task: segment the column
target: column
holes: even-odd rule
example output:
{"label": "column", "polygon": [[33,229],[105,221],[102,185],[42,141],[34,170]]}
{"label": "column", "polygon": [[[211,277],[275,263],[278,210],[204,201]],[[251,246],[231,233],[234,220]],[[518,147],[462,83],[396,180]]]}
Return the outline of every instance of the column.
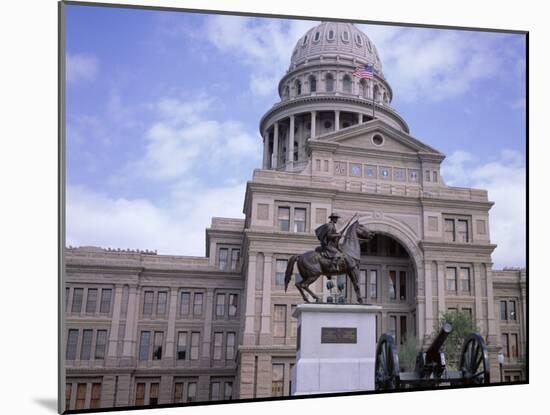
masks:
{"label": "column", "polygon": [[471,276],[473,285],[474,286],[469,288],[473,288],[473,292],[475,300],[475,310],[473,313],[474,321],[480,325],[480,329],[481,333],[486,333],[485,322],[483,318],[482,307],[482,293],[481,286],[482,270],[481,264],[475,262],[473,266],[473,271]]}
{"label": "column", "polygon": [[441,261],[438,261],[437,264],[438,291],[438,311],[440,314],[446,312],[445,291],[445,263]]}
{"label": "column", "polygon": [[486,272],[487,293],[488,319],[488,336],[487,343],[491,343],[498,344],[497,336],[495,316],[495,308],[494,299],[493,284],[491,268],[492,264],[488,263],[489,264],[485,264]]}
{"label": "column", "polygon": [[311,127],[310,132],[311,130],[310,137],[312,139],[314,139],[316,136],[316,111],[311,111]]}
{"label": "column", "polygon": [[213,295],[214,297],[213,289],[209,289],[206,291],[205,306],[205,318],[203,327],[202,338],[202,352],[200,358],[202,364],[206,365],[210,365],[211,355],[211,346],[212,330],[213,308]]}
{"label": "column", "polygon": [[287,156],[287,167],[292,167],[293,163],[294,147],[294,141],[295,117],[294,115],[290,115],[289,120],[290,118],[290,125],[289,127],[290,129],[288,137]]}
{"label": "column", "polygon": [[275,122],[274,127],[273,151],[272,158],[272,168],[275,169],[278,167],[278,161],[279,133],[279,127],[278,122]]}
{"label": "column", "polygon": [[432,273],[437,271],[432,269],[430,261],[424,261],[424,278],[425,284],[424,288],[425,296],[425,316],[426,326],[424,335],[429,337],[432,333],[434,324],[433,307],[433,290],[432,277]]}
{"label": "column", "polygon": [[243,341],[243,345],[252,345],[256,343],[256,339],[254,331],[255,308],[256,276],[256,254],[249,253],[248,264],[248,269],[246,283],[246,298],[245,323]]}
{"label": "column", "polygon": [[129,295],[127,316],[126,321],[125,334],[123,344],[123,350],[122,357],[124,358],[131,359],[134,355],[136,341],[137,321],[139,310],[139,300],[138,302],[139,293],[137,287],[134,285],[129,287]]}
{"label": "column", "polygon": [[171,288],[170,295],[169,304],[168,325],[166,339],[166,349],[164,357],[164,362],[168,365],[173,366],[174,363],[173,360],[175,356],[174,352],[175,346],[175,332],[176,316],[177,310],[178,292],[177,288]]}
{"label": "column", "polygon": [[272,264],[273,261],[272,254],[266,253],[264,257],[264,262],[262,296],[261,324],[260,339],[260,344],[271,344],[271,286]]}
{"label": "column", "polygon": [[266,129],[263,134],[264,149],[263,154],[263,164],[262,162],[263,169],[268,169],[269,167],[268,163],[269,157],[269,135]]}
{"label": "column", "polygon": [[338,131],[340,128],[340,112],[341,111],[337,110],[334,112],[335,118],[335,131]]}
{"label": "column", "polygon": [[113,309],[110,332],[107,359],[116,359],[117,352],[118,334],[120,319],[123,286],[117,284],[115,288],[115,294],[114,298]]}

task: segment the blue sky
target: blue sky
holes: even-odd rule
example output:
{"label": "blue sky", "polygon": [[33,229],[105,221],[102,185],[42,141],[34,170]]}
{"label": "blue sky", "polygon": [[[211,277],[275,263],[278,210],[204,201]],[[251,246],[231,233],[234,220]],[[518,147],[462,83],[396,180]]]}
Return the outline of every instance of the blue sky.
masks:
{"label": "blue sky", "polygon": [[[305,31],[318,22],[94,7],[67,6],[67,244],[149,249],[168,254],[204,255],[204,231],[213,216],[242,217],[244,185],[262,161],[258,120],[278,99],[276,85],[287,69],[292,48]],[[489,189],[489,198],[496,203],[491,212],[491,241],[499,245],[493,256],[495,267],[525,265],[525,47],[523,35],[366,25],[358,25],[375,43],[383,63],[383,71],[394,92],[393,107],[407,120],[413,136],[447,154],[442,173],[448,185]]]}

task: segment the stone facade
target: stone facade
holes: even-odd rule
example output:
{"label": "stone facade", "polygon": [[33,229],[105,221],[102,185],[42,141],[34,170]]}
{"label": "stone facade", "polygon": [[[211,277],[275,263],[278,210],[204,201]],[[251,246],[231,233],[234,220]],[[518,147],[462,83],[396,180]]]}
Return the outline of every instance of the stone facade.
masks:
{"label": "stone facade", "polygon": [[[376,49],[367,36],[349,23],[322,23],[298,40],[289,69],[279,84],[281,99],[259,122],[264,143],[263,162],[247,185],[244,203],[245,220],[214,218],[206,233],[206,258],[111,250],[89,247],[65,249],[66,318],[65,331],[67,408],[110,407],[289,395],[290,372],[295,358],[296,322],[292,315],[293,307],[303,301],[292,285],[285,294],[283,276],[288,257],[314,249],[318,242],[313,231],[333,212],[341,214],[343,224],[355,214],[376,236],[362,247],[360,290],[367,303],[382,306],[376,318],[377,335],[390,331],[399,343],[412,334],[425,346],[442,312],[460,310],[471,314],[489,346],[492,381],[499,381],[498,352],[505,353],[504,380],[525,380],[526,340],[526,270],[493,270],[491,255],[496,246],[490,242],[489,214],[492,204],[483,190],[447,186],[439,171],[444,155],[410,135],[407,124],[390,105],[393,93],[384,75]],[[373,63],[374,78],[361,81],[351,75],[357,64]],[[319,294],[328,295],[322,278],[311,287]],[[353,299],[349,285],[346,289],[348,302]]]}

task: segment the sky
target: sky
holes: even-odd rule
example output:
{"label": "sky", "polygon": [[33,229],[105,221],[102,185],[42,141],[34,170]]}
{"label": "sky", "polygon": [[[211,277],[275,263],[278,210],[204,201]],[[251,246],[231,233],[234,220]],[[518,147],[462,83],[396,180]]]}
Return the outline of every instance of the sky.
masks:
{"label": "sky", "polygon": [[[242,217],[245,183],[252,178],[253,169],[261,167],[262,149],[258,127],[261,116],[278,101],[277,81],[285,74],[294,45],[307,30],[320,22],[68,5],[66,17],[67,111],[67,168],[66,245],[79,246],[92,245],[112,248],[154,250],[162,254],[203,256],[205,252],[205,231],[213,216]],[[486,189],[495,204],[490,212],[491,242],[499,245],[493,254],[494,268],[525,265],[526,204],[525,43],[524,35],[497,33],[357,24],[377,46],[385,76],[394,91],[392,105],[407,122],[412,136],[448,155],[442,165],[442,177],[448,185]]]}

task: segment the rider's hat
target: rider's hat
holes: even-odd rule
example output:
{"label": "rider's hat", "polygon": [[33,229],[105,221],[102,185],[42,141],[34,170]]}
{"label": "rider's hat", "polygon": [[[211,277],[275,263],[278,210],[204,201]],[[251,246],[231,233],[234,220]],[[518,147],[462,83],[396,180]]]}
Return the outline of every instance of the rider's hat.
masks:
{"label": "rider's hat", "polygon": [[339,218],[342,216],[339,216],[339,215],[335,213],[331,213],[331,216],[330,214],[329,219],[335,218]]}

